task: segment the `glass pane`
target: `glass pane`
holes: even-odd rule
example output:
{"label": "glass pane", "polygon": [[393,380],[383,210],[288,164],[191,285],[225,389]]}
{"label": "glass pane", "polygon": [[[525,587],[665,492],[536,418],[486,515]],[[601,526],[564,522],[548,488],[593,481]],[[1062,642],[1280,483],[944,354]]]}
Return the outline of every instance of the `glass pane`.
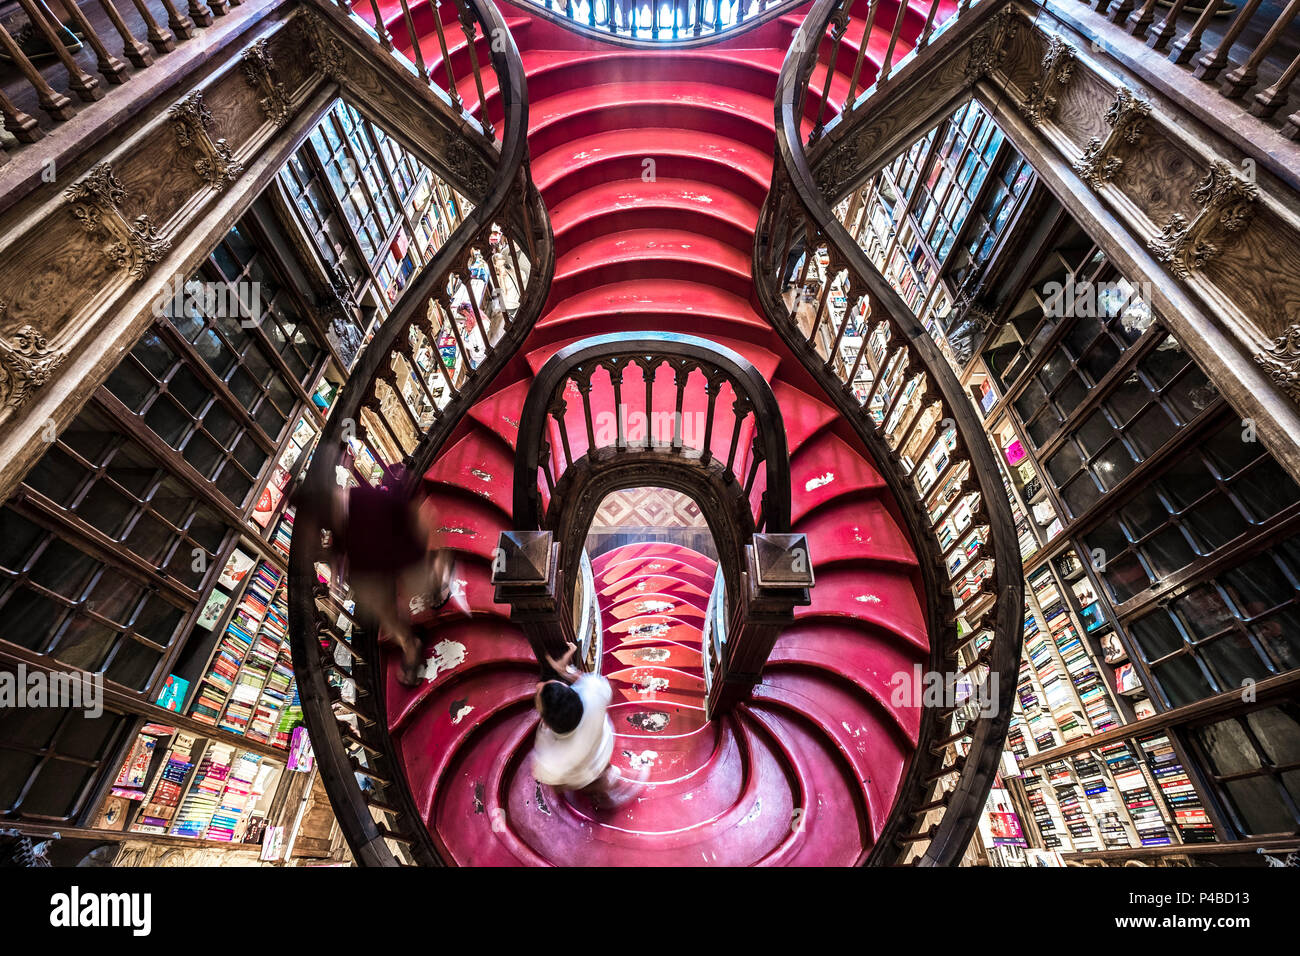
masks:
{"label": "glass pane", "polygon": [[1300,763],[1300,710],[1294,703],[1279,707],[1272,707],[1250,713],[1245,718],[1268,758],[1274,765],[1281,766]]}
{"label": "glass pane", "polygon": [[1206,678],[1190,654],[1182,654],[1169,659],[1167,662],[1152,668],[1157,684],[1164,693],[1173,707],[1186,705],[1214,694],[1216,690]]}
{"label": "glass pane", "polygon": [[1245,779],[1225,782],[1223,787],[1237,812],[1248,835],[1282,833],[1292,833],[1296,827],[1296,821],[1284,804],[1278,784],[1269,776],[1258,776]]}

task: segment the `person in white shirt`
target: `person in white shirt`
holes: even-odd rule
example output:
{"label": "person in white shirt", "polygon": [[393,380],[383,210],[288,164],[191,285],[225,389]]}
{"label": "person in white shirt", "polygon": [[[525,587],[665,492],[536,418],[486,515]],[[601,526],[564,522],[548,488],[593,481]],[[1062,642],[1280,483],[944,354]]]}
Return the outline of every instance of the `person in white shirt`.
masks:
{"label": "person in white shirt", "polygon": [[570,663],[577,646],[571,643],[559,661],[546,657],[557,678],[538,683],[534,702],[541,718],[535,737],[533,753],[533,775],[538,782],[563,790],[579,791],[589,796],[599,809],[613,809],[626,803],[639,793],[642,781],[625,778],[617,767],[611,765],[614,742],[613,726],[606,713],[613,696],[608,681],[599,674],[582,673]]}

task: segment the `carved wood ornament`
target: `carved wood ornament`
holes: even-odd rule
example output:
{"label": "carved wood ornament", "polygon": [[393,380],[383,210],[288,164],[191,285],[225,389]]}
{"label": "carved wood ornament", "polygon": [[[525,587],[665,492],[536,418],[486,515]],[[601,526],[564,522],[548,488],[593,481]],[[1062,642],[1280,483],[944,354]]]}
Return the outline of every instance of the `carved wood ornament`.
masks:
{"label": "carved wood ornament", "polygon": [[1111,128],[1104,140],[1094,137],[1089,140],[1080,158],[1073,163],[1073,167],[1083,180],[1095,190],[1112,180],[1124,163],[1118,154],[1122,145],[1135,145],[1140,141],[1146,118],[1150,113],[1150,105],[1146,101],[1140,100],[1126,87],[1121,86],[1116,91],[1115,100],[1105,114],[1106,122]]}
{"label": "carved wood ornament", "polygon": [[242,69],[249,84],[261,94],[259,105],[271,123],[278,127],[287,124],[290,115],[289,98],[282,83],[276,79],[274,61],[269,50],[267,38],[259,40],[246,50],[242,58]]}
{"label": "carved wood ornament", "polygon": [[231,149],[224,138],[213,140],[208,132],[212,122],[212,117],[203,100],[202,91],[195,90],[169,109],[168,114],[173,123],[179,145],[196,153],[198,157],[192,165],[195,171],[206,184],[219,191],[229,182],[235,181],[243,169],[242,164],[234,160]]}
{"label": "carved wood ornament", "polygon": [[331,80],[338,81],[345,75],[346,53],[343,45],[336,37],[332,28],[321,19],[320,15],[306,8],[300,17],[312,64],[318,71]]}
{"label": "carved wood ornament", "polygon": [[1271,381],[1294,400],[1300,403],[1300,322],[1289,326],[1286,331],[1275,339],[1261,352],[1254,356],[1255,361],[1266,371]]}
{"label": "carved wood ornament", "polygon": [[65,200],[72,205],[72,213],[90,235],[102,235],[110,241],[103,248],[104,255],[116,266],[126,271],[131,278],[140,279],[147,273],[148,267],[159,261],[171,245],[170,240],[158,234],[148,215],[142,213],[129,221],[120,207],[126,197],[126,191],[107,163],[100,163],[83,179],[65,191]]}
{"label": "carved wood ornament", "polygon": [[[0,337],[0,407],[15,409],[23,405],[33,391],[47,383],[51,375],[66,359],[66,352],[50,348],[45,336],[33,326],[25,325],[10,337]],[[7,303],[0,302],[0,318],[7,310]]]}
{"label": "carved wood ornament", "polygon": [[1076,54],[1074,48],[1065,43],[1059,36],[1052,35],[1048,40],[1048,46],[1042,61],[1042,76],[1034,84],[1029,93],[1023,108],[1027,120],[1036,127],[1051,117],[1055,110],[1058,99],[1072,76]]}
{"label": "carved wood ornament", "polygon": [[[1253,205],[1259,193],[1255,184],[1236,175],[1228,163],[1217,159],[1205,177],[1191,192],[1192,199],[1202,207],[1190,222],[1181,214],[1172,214],[1162,229],[1160,236],[1149,241],[1149,246],[1177,277],[1187,279],[1193,270],[1198,269],[1221,251],[1221,244],[1231,235],[1239,232],[1247,226],[1253,214]],[[1218,241],[1211,241],[1212,234]]]}

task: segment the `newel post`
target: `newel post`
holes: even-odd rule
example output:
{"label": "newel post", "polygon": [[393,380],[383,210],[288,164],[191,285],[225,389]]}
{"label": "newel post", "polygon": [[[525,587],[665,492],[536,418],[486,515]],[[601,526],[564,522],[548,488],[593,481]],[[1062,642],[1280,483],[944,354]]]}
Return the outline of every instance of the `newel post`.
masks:
{"label": "newel post", "polygon": [[715,716],[728,711],[736,703],[747,698],[760,679],[762,670],[778,637],[793,621],[793,608],[811,604],[810,590],[815,584],[806,536],[801,534],[755,534],[746,549],[746,564],[741,595],[734,601],[718,673],[712,682],[709,695],[709,715]]}
{"label": "newel post", "polygon": [[571,626],[560,611],[562,604],[560,597],[559,545],[550,531],[515,531],[502,531],[493,559],[491,580],[495,588],[495,602],[511,606],[510,619],[522,628],[540,662],[548,655],[557,658],[564,654],[566,642],[574,639]]}

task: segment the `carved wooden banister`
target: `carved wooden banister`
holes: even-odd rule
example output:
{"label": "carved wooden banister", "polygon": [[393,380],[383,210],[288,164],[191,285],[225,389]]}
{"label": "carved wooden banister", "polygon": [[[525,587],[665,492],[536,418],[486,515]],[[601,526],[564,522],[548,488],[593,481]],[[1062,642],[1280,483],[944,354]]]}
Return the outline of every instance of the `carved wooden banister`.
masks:
{"label": "carved wooden banister", "polygon": [[[791,508],[788,451],[781,411],[769,384],[752,364],[732,350],[700,338],[668,333],[617,333],[585,339],[558,351],[541,369],[529,389],[520,422],[514,478],[515,531],[502,533],[494,575],[498,602],[512,605],[512,618],[524,628],[538,656],[559,656],[574,630],[573,582],[579,580],[583,541],[595,507],[608,491],[639,484],[658,484],[684,492],[701,503],[719,552],[718,601],[728,588],[733,596],[724,652],[707,655],[710,715],[717,715],[747,695],[758,678],[779,632],[793,620],[793,607],[807,604],[813,582],[806,538],[789,533]],[[761,492],[756,484],[760,470],[765,480]],[[714,428],[730,414],[729,427]],[[699,420],[688,430],[687,415]]]}
{"label": "carved wooden banister", "polygon": [[[527,337],[544,304],[554,268],[549,219],[527,166],[527,111],[522,64],[512,38],[491,0],[456,0],[466,30],[508,41],[491,43],[489,68],[495,73],[505,111],[495,144],[487,120],[466,116],[465,137],[486,150],[488,175],[462,175],[472,209],[410,284],[362,354],[323,431],[300,495],[290,558],[290,636],[300,699],[319,767],[336,816],[358,862],[366,865],[439,864],[442,857],[418,814],[386,729],[385,684],[375,623],[350,610],[346,579],[339,578],[331,549],[328,504],[342,474],[365,482],[376,479],[378,466],[405,465],[409,494],[459,420]],[[398,80],[404,68],[380,35],[369,33],[375,59]],[[345,30],[364,37],[355,19],[343,24],[332,9],[315,24],[319,31]],[[455,154],[471,151],[465,142],[451,142],[447,164],[456,167]],[[452,300],[466,304],[462,316],[453,312]]]}
{"label": "carved wooden banister", "polygon": [[[836,185],[834,148],[817,149],[832,128],[868,118],[897,86],[891,79],[919,57],[954,56],[997,2],[962,4],[941,25],[944,43],[931,45],[938,29],[930,16],[907,58],[885,57],[875,81],[861,97],[857,77],[849,83],[856,99],[846,104],[830,72],[855,59],[840,52],[849,0],[818,0],[809,12],[782,67],[775,105],[777,152],[771,189],[760,213],[753,259],[756,290],[768,317],[794,353],[823,386],[874,457],[895,498],[921,564],[931,643],[931,671],[955,674],[981,655],[985,661],[971,670],[975,685],[996,696],[996,710],[966,726],[967,708],[924,710],[918,747],[870,864],[950,865],[959,859],[971,835],[996,771],[1010,717],[1021,639],[1023,592],[1017,537],[994,453],[973,408],[943,356],[910,309],[846,232],[832,210],[840,195],[823,195],[822,184]],[[953,541],[973,546],[950,565],[944,562]],[[945,756],[959,743],[966,752],[944,765]],[[814,289],[799,302],[798,289]]]}

